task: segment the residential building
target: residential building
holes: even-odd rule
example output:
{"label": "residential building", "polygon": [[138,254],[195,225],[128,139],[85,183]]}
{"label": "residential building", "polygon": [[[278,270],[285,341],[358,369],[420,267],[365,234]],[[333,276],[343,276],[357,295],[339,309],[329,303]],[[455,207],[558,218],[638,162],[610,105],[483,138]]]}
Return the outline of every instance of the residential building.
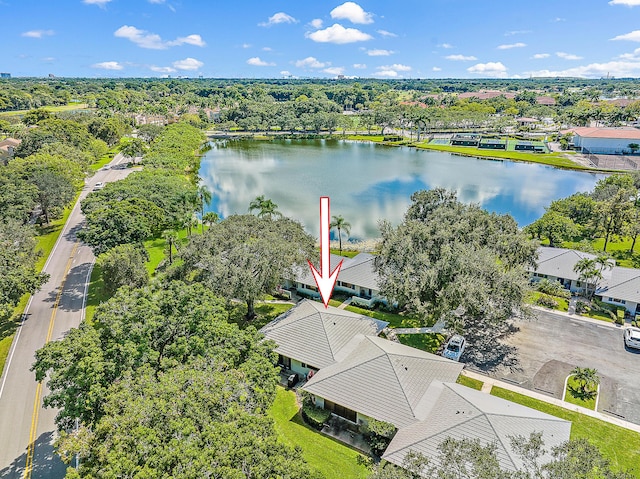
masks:
{"label": "residential building", "polygon": [[636,144],[640,145],[640,129],[626,127],[624,128],[601,128],[583,127],[581,128],[574,128],[566,131],[574,134],[572,143],[574,147],[584,153],[599,154],[620,154],[631,153],[630,144]]}
{"label": "residential building", "polygon": [[22,140],[18,139],[11,138],[7,138],[0,142],[0,161],[6,162],[14,156],[15,149],[21,144]]}
{"label": "residential building", "polygon": [[[379,278],[374,269],[375,256],[368,253],[360,253],[351,259],[332,254],[330,257],[331,271],[343,260],[334,291],[353,296],[352,303],[370,307],[377,302],[386,303],[386,299],[379,294]],[[303,296],[320,297],[314,278],[309,268],[302,268],[293,280],[286,280],[284,286],[291,289],[295,288]]]}
{"label": "residential building", "polygon": [[311,371],[315,372],[336,362],[342,350],[355,335],[378,335],[389,323],[333,307],[324,308],[324,304],[309,300],[303,300],[294,307],[265,326],[260,330],[264,335],[266,339],[273,340],[277,346],[275,350],[279,355],[279,363],[287,369],[305,376]]}
{"label": "residential building", "polygon": [[374,336],[359,335],[352,338],[348,345],[340,352],[338,361],[316,373],[302,389],[313,395],[316,406],[331,410],[335,414],[355,423],[367,423],[370,418],[388,422],[399,428],[407,426],[425,417],[426,407],[429,403],[427,391],[432,381],[436,380],[448,382],[452,382],[456,380],[463,368],[462,364],[424,351]]}
{"label": "residential building", "polygon": [[[525,464],[511,446],[511,438],[517,436],[529,437],[531,433],[538,432],[542,433],[542,439],[547,450],[560,445],[570,438],[571,423],[564,420],[458,384],[433,381],[424,395],[423,416],[420,420],[398,430],[382,457],[386,460],[402,467],[408,452],[419,453],[433,460],[438,456],[438,447],[446,438],[479,440],[483,445],[494,444],[496,448],[496,455],[502,468],[511,471],[523,469]],[[548,455],[541,458],[543,463],[552,458]]]}
{"label": "residential building", "polygon": [[4,79],[8,79],[11,78],[11,73],[4,72],[0,72],[0,78]]}

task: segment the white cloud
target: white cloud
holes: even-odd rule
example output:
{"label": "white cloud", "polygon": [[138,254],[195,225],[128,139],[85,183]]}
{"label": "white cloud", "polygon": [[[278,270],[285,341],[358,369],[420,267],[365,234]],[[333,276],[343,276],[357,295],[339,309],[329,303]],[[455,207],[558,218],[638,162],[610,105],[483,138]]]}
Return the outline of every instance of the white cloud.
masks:
{"label": "white cloud", "polygon": [[406,71],[410,71],[412,68],[409,66],[401,64],[394,64],[392,65],[380,66],[379,69],[385,70]]}
{"label": "white cloud", "polygon": [[617,77],[636,77],[640,76],[640,61],[612,61],[605,63],[594,63],[587,65],[575,67],[559,71],[542,70],[529,72],[525,72],[530,76],[539,77],[574,77],[597,78],[607,77],[607,75]]}
{"label": "white cloud", "polygon": [[153,65],[149,67],[152,71],[160,73],[164,73],[166,74],[176,72],[176,69],[172,67],[161,67]]}
{"label": "white cloud", "polygon": [[498,49],[503,50],[509,49],[526,47],[527,46],[526,44],[521,42],[516,42],[518,43],[510,44],[506,44],[500,45],[496,48]]}
{"label": "white cloud", "polygon": [[83,3],[90,5],[97,5],[101,7],[103,7],[112,0],[83,0]]}
{"label": "white cloud", "polygon": [[530,58],[535,59],[544,59],[550,57],[550,54],[546,53],[539,53],[535,54]]}
{"label": "white cloud", "polygon": [[479,63],[467,69],[470,73],[474,73],[489,77],[505,77],[507,69],[501,62],[488,62],[486,63]]}
{"label": "white cloud", "polygon": [[289,71],[285,70],[281,71],[280,70],[280,75],[285,76],[291,76],[291,73]]}
{"label": "white cloud", "polygon": [[384,37],[397,37],[398,35],[394,33],[384,30],[377,30],[377,33]]}
{"label": "white cloud", "polygon": [[368,24],[373,23],[373,15],[370,13],[363,10],[361,6],[356,3],[348,1],[333,9],[330,13],[331,17],[335,19],[346,19],[356,24]]}
{"label": "white cloud", "polygon": [[299,68],[322,68],[326,67],[330,65],[330,63],[326,63],[318,61],[315,57],[310,56],[302,60],[297,60],[294,65]]}
{"label": "white cloud", "polygon": [[170,47],[183,45],[187,44],[202,47],[206,45],[199,34],[192,34],[185,37],[179,37],[175,40],[171,41],[163,41],[160,35],[142,30],[132,26],[124,25],[114,32],[115,37],[127,39],[142,48],[162,50]]}
{"label": "white cloud", "polygon": [[396,52],[390,50],[380,49],[371,49],[366,52],[368,56],[387,56],[391,55]]}
{"label": "white cloud", "polygon": [[608,5],[622,5],[630,7],[636,6],[640,6],[640,0],[611,0]]}
{"label": "white cloud", "polygon": [[125,67],[120,63],[115,61],[105,61],[107,62],[103,62],[97,63],[92,65],[92,68],[95,68],[109,70],[121,70]]}
{"label": "white cloud", "polygon": [[262,50],[267,52],[271,52],[272,50],[272,48],[270,47],[263,47]]}
{"label": "white cloud", "polygon": [[324,68],[323,72],[333,75],[340,75],[344,73],[344,67],[330,67],[325,69]]}
{"label": "white cloud", "polygon": [[558,23],[558,22],[562,22],[566,21],[566,19],[561,17],[555,17],[555,18],[551,20],[551,22]]}
{"label": "white cloud", "polygon": [[556,56],[563,59],[568,60],[579,60],[583,59],[583,57],[573,54],[571,54],[563,52],[556,52]]}
{"label": "white cloud", "polygon": [[253,66],[275,66],[275,63],[269,62],[263,60],[258,57],[252,57],[247,60],[246,63]]}
{"label": "white cloud", "polygon": [[432,71],[437,72],[442,71],[442,68],[438,67],[434,67],[433,66]]}
{"label": "white cloud", "polygon": [[317,29],[318,29],[322,28],[323,24],[323,20],[318,18],[317,19],[313,19],[309,24],[312,28]]}
{"label": "white cloud", "polygon": [[445,57],[445,59],[455,61],[474,61],[478,59],[474,56],[468,56],[457,54],[455,55],[450,55]]}
{"label": "white cloud", "polygon": [[360,69],[366,69],[367,67],[367,65],[366,64],[356,63],[357,64],[353,64],[353,68]]}
{"label": "white cloud", "polygon": [[372,36],[357,29],[351,28],[346,28],[339,24],[335,24],[330,27],[310,33],[305,34],[307,37],[316,42],[323,43],[346,44],[361,41],[366,41],[372,39]]}
{"label": "white cloud", "polygon": [[374,73],[375,76],[386,77],[393,78],[398,77],[398,73],[394,70],[381,70]]}
{"label": "white cloud", "polygon": [[192,71],[197,70],[202,67],[204,63],[200,61],[189,57],[182,60],[176,61],[172,63],[173,67],[179,70],[183,70]]}
{"label": "white cloud", "polygon": [[625,40],[629,41],[640,42],[640,30],[636,30],[629,33],[621,35],[619,35],[611,39],[612,40]]}
{"label": "white cloud", "polygon": [[32,31],[27,31],[22,33],[21,36],[31,38],[38,38],[38,39],[42,38],[46,36],[50,36],[54,35],[55,32],[52,30],[30,30]]}
{"label": "white cloud", "polygon": [[247,49],[251,47],[252,45],[248,43],[244,43],[240,46],[242,46],[242,48]]}
{"label": "white cloud", "polygon": [[512,30],[514,31],[509,31],[504,34],[506,36],[511,36],[515,35],[526,34],[531,33],[531,30]]}
{"label": "white cloud", "polygon": [[449,49],[454,48],[453,45],[452,45],[448,43],[442,43],[437,46],[445,49]]}
{"label": "white cloud", "polygon": [[619,55],[618,58],[624,60],[639,60],[640,58],[640,48],[636,48],[633,53],[627,53]]}
{"label": "white cloud", "polygon": [[295,18],[283,12],[278,12],[273,15],[269,18],[267,22],[262,22],[257,25],[265,27],[278,24],[285,23],[289,24],[299,22]]}
{"label": "white cloud", "polygon": [[161,4],[165,3],[166,0],[148,0],[149,3],[154,4]]}

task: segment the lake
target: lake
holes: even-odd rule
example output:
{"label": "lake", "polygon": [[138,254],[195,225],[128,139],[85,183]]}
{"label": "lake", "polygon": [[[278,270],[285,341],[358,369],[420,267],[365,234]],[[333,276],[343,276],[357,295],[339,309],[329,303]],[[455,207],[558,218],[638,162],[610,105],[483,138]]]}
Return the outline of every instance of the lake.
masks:
{"label": "lake", "polygon": [[319,233],[319,196],[329,196],[331,200],[331,215],[342,215],[351,225],[351,239],[371,239],[379,236],[378,221],[384,219],[394,224],[400,223],[415,191],[440,187],[456,190],[461,201],[478,204],[489,211],[511,214],[522,227],[538,219],[552,200],[568,196],[576,192],[592,190],[596,182],[606,175],[558,169],[542,165],[475,158],[405,147],[389,147],[371,143],[334,140],[276,140],[272,141],[215,141],[201,161],[200,176],[213,193],[213,199],[207,210],[216,212],[223,218],[235,213],[247,214],[249,203],[259,195],[272,199],[283,214],[300,221],[308,232],[317,237]]}

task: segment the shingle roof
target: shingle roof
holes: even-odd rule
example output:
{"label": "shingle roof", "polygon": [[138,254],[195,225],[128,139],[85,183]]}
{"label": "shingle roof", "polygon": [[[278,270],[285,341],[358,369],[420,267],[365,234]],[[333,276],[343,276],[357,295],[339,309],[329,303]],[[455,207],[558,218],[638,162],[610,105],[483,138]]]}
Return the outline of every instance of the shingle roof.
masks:
{"label": "shingle roof", "polygon": [[322,304],[314,301],[304,300],[295,307],[280,316],[259,330],[264,334],[266,339],[273,340],[277,345],[276,352],[290,358],[298,360],[318,368],[325,368],[336,361],[335,356],[353,337],[360,334],[378,335],[389,323],[333,307],[325,308]]}
{"label": "shingle roof", "polygon": [[411,451],[420,453],[431,459],[437,457],[439,444],[447,438],[462,439],[479,439],[483,444],[496,443],[498,460],[503,468],[513,470],[522,468],[523,463],[511,448],[509,437],[519,435],[527,437],[533,432],[541,432],[547,450],[568,440],[570,435],[571,423],[555,417],[458,384],[433,381],[425,395],[429,403],[426,407],[427,413],[423,419],[399,430],[384,453],[383,458],[392,463],[402,466],[406,455]]}
{"label": "shingle roof", "polygon": [[[572,280],[578,280],[580,275],[573,270],[578,261],[585,258],[593,259],[597,257],[591,254],[569,249],[545,247],[538,247],[538,253],[537,268],[532,270],[538,273]],[[611,271],[606,269],[602,273],[604,277],[610,277]]]}
{"label": "shingle roof", "polygon": [[355,337],[345,348],[345,358],[339,358],[339,362],[320,370],[302,389],[370,417],[391,423],[398,427],[407,426],[423,416],[425,407],[425,394],[432,380],[455,381],[463,368],[462,364],[413,348],[373,336]]}

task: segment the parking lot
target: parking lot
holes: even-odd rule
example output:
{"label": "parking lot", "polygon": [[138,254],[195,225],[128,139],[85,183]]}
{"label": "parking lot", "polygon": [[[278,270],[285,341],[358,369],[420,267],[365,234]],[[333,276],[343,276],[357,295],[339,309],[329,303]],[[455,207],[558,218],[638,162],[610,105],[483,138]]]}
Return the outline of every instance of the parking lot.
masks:
{"label": "parking lot", "polygon": [[504,342],[517,348],[518,365],[514,368],[500,368],[492,375],[496,377],[557,398],[561,398],[565,378],[575,366],[596,368],[601,378],[601,389],[598,410],[604,413],[611,414],[640,425],[640,351],[628,349],[624,346],[621,328],[614,328],[606,324],[596,324],[548,312],[536,311],[537,319],[518,323],[519,330]]}

